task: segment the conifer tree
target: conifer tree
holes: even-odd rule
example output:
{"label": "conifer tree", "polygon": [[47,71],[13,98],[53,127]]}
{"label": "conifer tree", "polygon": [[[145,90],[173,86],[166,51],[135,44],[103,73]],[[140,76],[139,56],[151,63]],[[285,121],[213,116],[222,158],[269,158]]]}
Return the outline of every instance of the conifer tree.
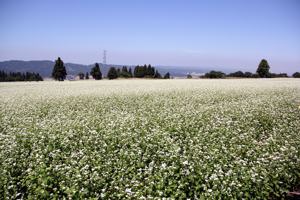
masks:
{"label": "conifer tree", "polygon": [[118,74],[116,68],[115,67],[111,67],[109,70],[107,75],[108,79],[114,79],[118,78]]}
{"label": "conifer tree", "polygon": [[95,80],[101,80],[102,78],[102,74],[98,63],[95,63],[95,66],[91,69],[91,73],[90,73]]}
{"label": "conifer tree", "polygon": [[85,79],[89,79],[89,74],[90,73],[86,72]]}
{"label": "conifer tree", "polygon": [[159,78],[157,79],[162,78],[160,73],[159,73],[156,69],[155,74],[153,78]]}
{"label": "conifer tree", "polygon": [[64,78],[65,80],[67,74],[66,69],[63,62],[59,56],[58,58],[55,62],[55,64],[53,68],[52,75],[52,77],[56,80],[60,81],[64,81]]}
{"label": "conifer tree", "polygon": [[170,79],[170,73],[168,72],[164,75],[164,79]]}
{"label": "conifer tree", "polygon": [[132,70],[130,67],[128,73],[129,73],[129,77],[132,78],[133,77]]}

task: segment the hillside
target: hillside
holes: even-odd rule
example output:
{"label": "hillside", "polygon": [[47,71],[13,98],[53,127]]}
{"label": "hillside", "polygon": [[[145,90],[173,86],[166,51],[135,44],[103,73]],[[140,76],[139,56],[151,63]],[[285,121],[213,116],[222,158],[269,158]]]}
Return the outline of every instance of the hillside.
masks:
{"label": "hillside", "polygon": [[[7,72],[34,72],[39,74],[44,77],[50,77],[54,65],[53,61],[46,60],[36,61],[9,60],[11,61],[4,61],[0,62],[0,70],[3,70]],[[209,70],[209,69],[190,67],[166,66],[155,66],[162,75],[168,72],[170,72],[172,76],[176,76],[180,77],[185,76],[189,73],[203,73]],[[71,63],[65,63],[66,68],[69,75],[76,75],[80,72],[85,72],[83,73],[89,72],[94,64],[87,65]],[[112,64],[104,65],[100,62],[99,64],[103,75],[106,76],[108,69],[112,66],[117,67],[121,67],[124,65],[110,65]],[[127,66],[133,68],[135,66]]]}

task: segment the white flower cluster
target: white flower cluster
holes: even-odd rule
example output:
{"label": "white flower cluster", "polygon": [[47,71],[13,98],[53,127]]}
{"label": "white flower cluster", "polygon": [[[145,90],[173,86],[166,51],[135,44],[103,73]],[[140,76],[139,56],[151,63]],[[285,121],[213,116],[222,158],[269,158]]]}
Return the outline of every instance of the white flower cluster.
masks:
{"label": "white flower cluster", "polygon": [[139,80],[93,81],[25,83],[0,83],[0,196],[4,199],[78,199],[90,198],[117,199],[123,198],[142,199],[268,199],[285,196],[285,192],[300,182],[300,81],[295,79],[227,79],[225,80]]}

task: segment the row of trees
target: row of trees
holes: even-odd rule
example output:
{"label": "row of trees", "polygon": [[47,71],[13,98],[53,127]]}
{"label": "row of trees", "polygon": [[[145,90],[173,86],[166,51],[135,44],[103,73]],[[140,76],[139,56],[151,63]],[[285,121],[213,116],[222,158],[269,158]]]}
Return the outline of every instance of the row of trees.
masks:
{"label": "row of trees", "polygon": [[[120,77],[123,78],[130,78],[134,77],[139,78],[161,78],[170,79],[170,72],[167,73],[162,77],[160,73],[155,68],[150,65],[145,65],[141,66],[137,65],[132,72],[132,69],[125,66],[122,67],[122,69],[113,67],[110,68],[107,75],[108,79],[115,79]],[[270,72],[270,67],[266,59],[262,59],[255,73],[238,71],[233,73],[228,74],[228,75],[220,71],[210,71],[200,78],[222,78],[228,77],[251,78],[267,78],[284,77],[288,77],[287,73],[282,73],[278,74]],[[53,69],[52,76],[55,80],[63,81],[66,77],[67,73],[63,62],[59,57],[56,61]],[[103,76],[98,63],[97,62],[93,68],[92,68],[90,73],[95,80],[101,80]],[[87,72],[86,74],[82,73],[78,74],[80,79],[89,79],[89,73]],[[293,73],[293,77],[298,78],[300,77],[300,72]],[[192,78],[192,76],[188,74],[187,78]]]}
{"label": "row of trees", "polygon": [[[134,72],[132,74],[132,70],[130,67],[129,69],[125,66],[122,67],[122,69],[113,67],[110,68],[107,75],[108,79],[115,79],[120,77],[123,78],[130,78],[134,77],[139,78],[162,78],[161,74],[153,67],[150,65],[146,66],[148,65],[140,66],[139,65],[134,68]],[[66,69],[63,62],[59,56],[58,58],[55,62],[52,73],[52,76],[55,80],[62,81],[65,79],[67,74]],[[96,80],[101,80],[103,76],[98,63],[96,63],[94,67],[91,70],[90,75]],[[89,79],[89,73],[84,74],[83,72],[82,72],[78,74],[78,75],[80,79]],[[165,74],[163,78],[168,79],[170,78],[170,74],[169,72]]]}
{"label": "row of trees", "polygon": [[[111,67],[108,72],[107,77],[108,79],[125,78],[134,78],[132,77],[141,78],[161,78],[168,79],[170,78],[170,74],[169,72],[164,75],[164,77],[162,77],[160,73],[153,67],[150,65],[146,66],[148,65],[140,66],[139,65],[134,68],[134,73],[132,73],[132,69],[130,68],[128,69],[125,65],[121,68],[119,68]],[[92,77],[96,80],[101,80],[102,78],[102,73],[101,71],[98,63],[97,62],[93,68],[92,68],[90,73]],[[84,73],[80,72],[78,75],[80,79],[84,79]],[[86,79],[90,78],[89,77],[88,71],[85,76]]]}
{"label": "row of trees", "polygon": [[[234,72],[229,74],[225,74],[224,72],[218,71],[211,71],[200,77],[201,78],[224,78],[228,77],[247,78],[272,78],[287,77],[289,76],[285,73],[278,73],[280,74],[272,73],[270,71],[270,67],[267,61],[268,60],[263,59],[260,63],[257,69],[256,73],[246,72],[245,73],[241,71]],[[292,75],[292,76],[296,78],[300,78],[300,73],[298,72],[297,72]],[[188,74],[188,78],[192,78],[192,76]]]}
{"label": "row of trees", "polygon": [[38,74],[40,73],[34,73],[28,72],[24,73],[18,72],[13,72],[7,73],[4,71],[0,71],[0,82],[4,82],[19,81],[43,81],[43,78]]}

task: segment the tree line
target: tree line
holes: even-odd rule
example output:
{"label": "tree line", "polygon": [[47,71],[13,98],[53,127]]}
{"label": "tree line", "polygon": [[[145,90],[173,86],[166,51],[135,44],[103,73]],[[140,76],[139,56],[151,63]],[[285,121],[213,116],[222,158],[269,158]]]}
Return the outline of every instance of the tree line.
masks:
{"label": "tree line", "polygon": [[[246,72],[239,71],[227,74],[221,71],[215,71],[213,70],[209,72],[204,74],[205,75],[200,76],[200,78],[207,78],[211,79],[220,78],[228,78],[232,77],[239,78],[285,78],[290,77],[285,73],[278,73],[280,74],[270,72],[270,67],[266,59],[262,59],[257,68],[256,73]],[[291,76],[295,78],[300,78],[300,72],[296,72]],[[193,77],[189,74],[188,73],[187,78],[191,78]]]}
{"label": "tree line", "polygon": [[[153,67],[149,64],[150,65],[145,65],[141,66],[137,65],[133,70],[130,67],[124,66],[122,68],[110,67],[107,74],[107,78],[111,80],[111,79],[124,78],[151,78],[158,79],[162,78],[166,79],[170,79],[170,73],[168,72],[163,76]],[[63,62],[60,57],[55,61],[55,64],[52,72],[52,76],[55,80],[62,81],[66,78],[67,72]],[[103,77],[100,67],[98,63],[95,63],[94,67],[92,67],[91,71],[86,73],[80,72],[78,75],[81,80],[85,79],[89,79],[90,74],[95,80],[101,80]]]}
{"label": "tree line", "polygon": [[4,71],[0,71],[0,82],[5,82],[22,81],[43,81],[43,78],[38,74],[40,73],[35,73],[27,72],[23,73],[19,72],[10,72],[8,73]]}

